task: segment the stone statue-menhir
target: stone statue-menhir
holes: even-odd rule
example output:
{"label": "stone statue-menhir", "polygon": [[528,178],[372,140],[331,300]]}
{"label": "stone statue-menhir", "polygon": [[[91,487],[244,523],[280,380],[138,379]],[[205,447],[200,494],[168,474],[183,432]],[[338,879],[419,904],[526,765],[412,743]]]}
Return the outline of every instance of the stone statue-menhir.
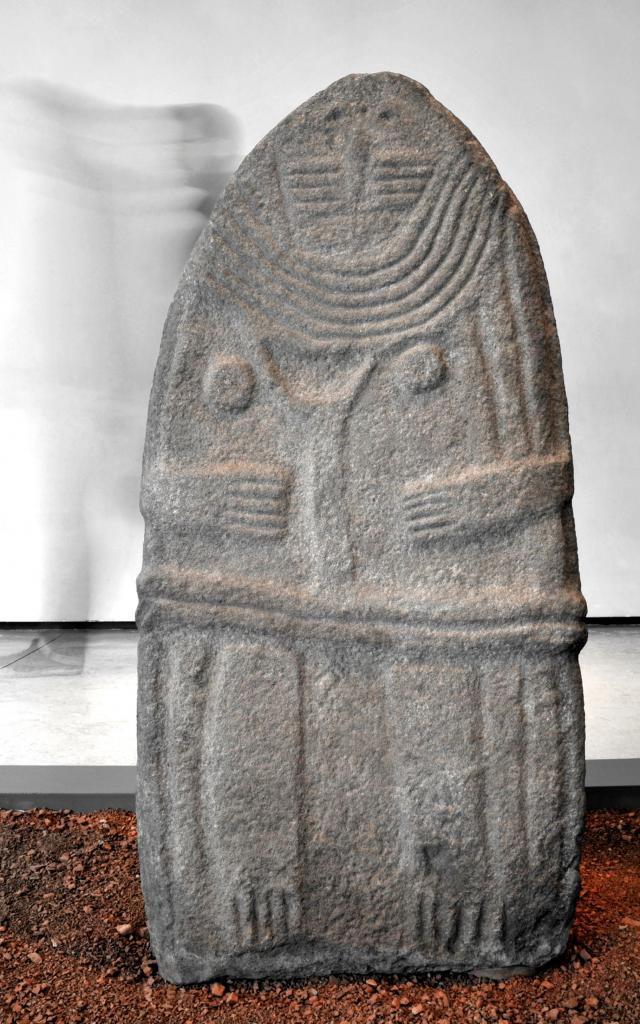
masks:
{"label": "stone statue-menhir", "polygon": [[583,816],[583,712],[578,660],[584,629],[571,503],[572,465],[558,338],[541,258],[526,216],[477,139],[421,86],[397,74],[345,77],[294,111],[253,150],[233,177],[192,254],[167,319],[150,405],[142,490],[146,534],[139,609],[139,823],[142,880],[152,944],[163,977],[180,984],[225,975],[248,977],[436,969],[490,971],[533,969],[565,948],[579,885],[579,845]]}

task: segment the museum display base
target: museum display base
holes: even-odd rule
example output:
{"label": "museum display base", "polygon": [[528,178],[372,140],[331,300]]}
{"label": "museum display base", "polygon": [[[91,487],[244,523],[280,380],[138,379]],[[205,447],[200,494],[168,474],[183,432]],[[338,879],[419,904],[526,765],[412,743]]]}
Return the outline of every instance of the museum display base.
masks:
{"label": "museum display base", "polygon": [[349,976],[283,981],[231,981],[224,977],[211,984],[176,987],[158,977],[147,934],[138,871],[135,815],[120,811],[73,814],[42,809],[29,811],[0,810],[0,858],[2,881],[0,904],[0,1020],[5,1024],[127,1024],[243,1022],[254,1024],[298,1024],[303,1022],[365,1024],[412,1021],[457,1024],[509,1020],[510,1024],[556,1021],[568,1024],[636,1024],[640,1017],[640,812],[595,811],[588,816],[582,864],[582,892],[566,956],[534,976],[492,980],[457,974]]}

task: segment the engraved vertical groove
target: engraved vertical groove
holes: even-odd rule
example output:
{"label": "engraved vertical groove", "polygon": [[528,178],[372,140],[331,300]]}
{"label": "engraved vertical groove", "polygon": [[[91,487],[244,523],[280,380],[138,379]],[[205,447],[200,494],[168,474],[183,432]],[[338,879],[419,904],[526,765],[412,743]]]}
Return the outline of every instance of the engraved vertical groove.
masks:
{"label": "engraved vertical groove", "polygon": [[241,918],[239,899],[237,895],[233,895],[231,899],[231,908],[235,933],[235,943],[238,948],[242,948],[244,944],[244,939]]}
{"label": "engraved vertical groove", "polygon": [[514,244],[513,224],[507,224],[505,232],[506,282],[510,312],[513,318],[514,333],[519,360],[519,367],[524,418],[527,425],[526,434],[530,450],[538,454],[544,451],[543,426],[548,427],[548,417],[539,415],[542,410],[546,413],[547,398],[544,393],[540,394],[536,392],[535,383],[539,379],[540,363],[543,352],[542,339],[535,334],[536,329],[535,324],[539,322],[539,311],[526,313],[523,307],[522,294],[523,280],[520,272],[518,252]]}
{"label": "engraved vertical groove", "polygon": [[459,901],[455,901],[449,910],[447,915],[446,938],[444,944],[445,950],[450,954],[455,955],[460,934],[461,906]]}
{"label": "engraved vertical groove", "polygon": [[307,669],[305,659],[297,655],[296,660],[297,684],[297,732],[298,754],[296,765],[296,798],[297,814],[296,837],[297,885],[300,929],[304,926],[306,912],[307,846],[307,803],[306,799],[307,779],[306,761],[307,751],[307,744],[305,727],[307,712],[305,697],[305,680]]}
{"label": "engraved vertical groove", "polygon": [[416,910],[416,941],[420,943],[424,942],[426,938],[425,921],[424,894],[421,890],[418,894]]}
{"label": "engraved vertical groove", "polygon": [[[579,852],[577,838],[581,833],[584,810],[584,711],[577,658],[577,654],[572,653],[562,666],[561,681],[563,696],[560,704],[561,712],[560,717],[562,742],[561,753],[563,768],[563,819],[564,823],[562,857],[562,867],[563,873],[571,866],[577,873]],[[576,793],[580,794],[580,799],[576,799]]]}
{"label": "engraved vertical groove", "polygon": [[[140,769],[138,775],[138,802],[145,815],[140,831],[142,840],[157,850],[152,876],[145,880],[146,901],[156,907],[155,913],[162,921],[162,927],[169,936],[174,932],[175,912],[171,858],[167,833],[162,823],[170,820],[170,802],[168,798],[166,764],[161,753],[166,746],[168,704],[165,693],[165,677],[167,654],[163,640],[152,631],[149,635],[141,637],[139,652],[141,675],[146,683],[145,688],[141,685],[138,692],[138,709],[140,737]],[[156,808],[153,814],[148,813],[152,807]],[[145,872],[151,872],[150,867],[145,867]]]}
{"label": "engraved vertical groove", "polygon": [[514,377],[512,388],[517,408],[517,414],[518,428],[522,435],[521,442],[524,452],[529,452],[531,448],[530,438],[529,411],[527,407],[523,367],[522,341],[518,333],[517,323],[512,304],[508,271],[504,266],[501,272],[501,292],[506,314],[506,342],[509,348],[513,369]]}
{"label": "engraved vertical groove", "polygon": [[179,739],[176,735],[176,704],[181,696],[180,691],[175,692],[175,683],[180,681],[180,661],[181,645],[179,637],[173,636],[173,643],[167,645],[166,656],[162,668],[165,682],[167,698],[165,702],[164,742],[163,747],[165,751],[164,776],[164,786],[166,806],[170,810],[165,821],[165,830],[162,841],[165,848],[165,855],[168,875],[172,892],[173,912],[173,929],[177,939],[180,935],[182,922],[181,905],[183,896],[179,882],[177,866],[179,862],[179,839],[176,833],[180,822],[179,804],[176,808],[176,796],[179,796],[179,786],[176,782],[176,768],[175,759],[180,749]]}
{"label": "engraved vertical groove", "polygon": [[[479,843],[478,862],[485,867],[487,883],[487,889],[495,891],[492,883],[493,877],[493,860],[491,855],[487,813],[489,794],[489,787],[487,777],[486,744],[485,700],[483,695],[484,687],[484,678],[481,671],[475,669],[474,676],[476,688],[475,692],[476,698],[474,702],[476,738],[476,755],[479,772],[479,789],[477,802]],[[483,941],[482,926],[484,922],[485,899],[481,898],[477,918],[477,941]],[[475,930],[469,938],[470,945],[476,936]]]}
{"label": "engraved vertical groove", "polygon": [[517,667],[517,692],[518,740],[519,755],[518,762],[518,813],[521,826],[523,866],[526,878],[531,879],[531,872],[532,852],[530,848],[530,824],[528,811],[527,790],[527,773],[529,765],[528,749],[529,735],[529,725],[527,719],[528,696],[525,692],[525,674],[521,660]]}
{"label": "engraved vertical groove", "polygon": [[485,347],[485,340],[482,322],[479,318],[474,318],[471,328],[472,345],[477,359],[480,373],[480,384],[484,398],[481,402],[486,424],[486,437],[490,457],[495,459],[499,457],[502,453],[496,397],[493,385],[493,374],[489,366],[488,358]]}
{"label": "engraved vertical groove", "polygon": [[482,344],[482,350],[487,362],[489,376],[493,379],[493,390],[495,397],[496,425],[499,449],[501,453],[512,451],[514,447],[510,413],[511,398],[504,358],[499,359],[502,340],[494,322],[499,310],[498,282],[494,279],[489,286],[486,307],[484,302],[480,304],[480,316]]}

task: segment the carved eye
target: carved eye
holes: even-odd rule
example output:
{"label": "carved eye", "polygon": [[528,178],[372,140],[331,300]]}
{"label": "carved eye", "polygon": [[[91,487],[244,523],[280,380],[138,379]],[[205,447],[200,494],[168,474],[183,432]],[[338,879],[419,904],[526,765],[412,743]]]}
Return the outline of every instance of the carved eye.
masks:
{"label": "carved eye", "polygon": [[233,356],[217,356],[205,373],[203,385],[204,395],[208,402],[227,411],[241,411],[247,408],[252,399],[256,383],[254,371],[250,363],[241,357]]}
{"label": "carved eye", "polygon": [[397,363],[397,377],[399,385],[413,394],[417,394],[433,390],[443,383],[446,373],[446,362],[444,352],[439,346],[420,343],[402,354]]}

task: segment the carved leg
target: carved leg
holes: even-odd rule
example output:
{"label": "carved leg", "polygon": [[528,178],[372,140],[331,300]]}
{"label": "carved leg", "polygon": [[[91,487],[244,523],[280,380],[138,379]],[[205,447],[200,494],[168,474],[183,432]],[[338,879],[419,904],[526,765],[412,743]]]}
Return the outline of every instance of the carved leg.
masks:
{"label": "carved leg", "polygon": [[542,964],[559,953],[564,947],[578,889],[578,841],[582,819],[582,807],[574,808],[573,795],[581,784],[583,731],[581,689],[576,657],[570,653],[547,657],[532,653],[526,657],[498,660],[483,667],[482,677],[485,770],[491,886],[502,896],[502,919],[482,963],[486,966],[510,966],[535,962]]}
{"label": "carved leg", "polygon": [[210,910],[213,900],[211,881],[207,876],[202,824],[202,790],[199,768],[202,734],[203,711],[212,675],[214,635],[203,631],[183,630],[142,632],[139,646],[138,731],[138,776],[137,809],[142,880],[152,944],[164,977],[178,981],[196,980],[201,976],[211,928]]}
{"label": "carved leg", "polygon": [[299,803],[302,771],[299,667],[296,655],[275,641],[235,640],[231,635],[222,645],[205,720],[206,747],[203,772],[206,790],[210,856],[218,882],[216,905],[217,926],[225,937],[225,951],[232,955],[269,948],[295,941],[302,931]]}
{"label": "carved leg", "polygon": [[405,879],[405,940],[409,948],[417,948],[431,965],[464,963],[471,947],[479,941],[487,911],[483,881],[485,849],[481,760],[481,727],[477,677],[473,670],[459,663],[395,663],[388,678],[387,711],[396,793],[400,822],[401,873]]}

